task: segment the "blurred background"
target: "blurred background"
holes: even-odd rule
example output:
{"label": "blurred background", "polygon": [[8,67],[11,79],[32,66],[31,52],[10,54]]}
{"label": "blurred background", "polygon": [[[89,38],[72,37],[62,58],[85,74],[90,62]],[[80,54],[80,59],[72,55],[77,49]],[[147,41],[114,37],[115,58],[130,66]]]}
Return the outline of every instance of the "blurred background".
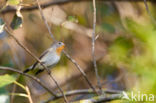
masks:
{"label": "blurred background", "polygon": [[[96,8],[97,18],[96,33],[95,52],[100,80],[104,89],[132,91],[142,91],[143,93],[156,94],[156,45],[156,24],[155,20],[156,14],[155,2],[148,2],[149,12],[147,12],[144,2],[132,0],[127,1],[109,0],[96,0]],[[88,0],[75,1],[69,0],[71,1],[61,4],[48,6],[42,10],[51,28],[52,32],[58,41],[64,42],[66,46],[65,49],[77,62],[83,69],[94,86],[95,86],[97,82],[91,56],[91,49],[93,17],[93,10],[92,1]],[[41,17],[38,9],[29,10],[21,11],[23,17],[21,27],[13,30],[14,35],[29,49],[38,56],[51,45],[53,41],[49,34],[47,29]],[[10,37],[5,33],[0,34],[0,66],[5,66],[19,69],[23,71],[36,61],[27,53]],[[64,91],[79,89],[85,89],[89,87],[81,74],[67,57],[63,54],[59,63],[52,69],[52,73],[59,84],[60,84]],[[4,71],[0,71],[1,75],[7,74],[12,75],[16,78],[16,81],[23,85],[27,85],[29,87],[34,103],[38,103],[45,100],[51,96],[41,87],[36,82],[12,72]],[[22,96],[13,96],[9,94],[13,91],[16,93],[25,93],[25,91],[14,84],[3,87],[0,92],[0,97],[5,94],[8,98],[6,103],[29,103],[28,99]],[[55,91],[58,91],[56,85],[51,81],[46,73],[42,73],[39,77],[47,86]],[[16,12],[6,12],[0,14],[0,17],[4,20],[6,25],[10,25]],[[76,96],[72,96],[68,99],[72,101],[90,97],[92,95],[80,95]],[[30,6],[34,6],[35,2],[34,0],[23,0],[22,3]],[[3,11],[6,0],[1,0],[0,7]],[[126,103],[121,100],[117,100],[116,101],[112,101],[109,103]],[[40,0],[41,5],[42,4],[50,2],[51,0]],[[50,103],[62,103],[64,99],[60,99]],[[59,0],[52,0],[57,1]]]}

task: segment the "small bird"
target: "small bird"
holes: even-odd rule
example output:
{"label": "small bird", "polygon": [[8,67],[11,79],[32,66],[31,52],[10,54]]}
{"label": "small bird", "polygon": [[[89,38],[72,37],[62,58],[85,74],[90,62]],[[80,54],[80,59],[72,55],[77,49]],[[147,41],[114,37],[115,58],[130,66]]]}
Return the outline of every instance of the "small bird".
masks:
{"label": "small bird", "polygon": [[[52,44],[51,47],[42,53],[39,59],[40,59],[41,63],[47,67],[47,68],[51,68],[55,66],[59,61],[61,56],[61,54],[65,46],[66,45],[62,42],[56,42]],[[36,75],[44,71],[44,68],[38,61],[36,62],[31,66],[25,70],[24,69],[24,73],[26,73],[32,70],[36,70],[35,76]]]}

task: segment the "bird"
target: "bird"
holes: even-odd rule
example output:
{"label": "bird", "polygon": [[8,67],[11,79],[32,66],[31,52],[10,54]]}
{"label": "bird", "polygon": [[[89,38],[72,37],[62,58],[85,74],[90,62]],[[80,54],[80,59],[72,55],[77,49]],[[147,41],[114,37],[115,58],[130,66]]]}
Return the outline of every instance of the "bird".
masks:
{"label": "bird", "polygon": [[[55,42],[49,47],[51,48],[49,48],[43,52],[39,58],[42,64],[48,68],[49,70],[49,68],[53,68],[59,61],[61,57],[62,52],[65,46],[66,45],[62,42]],[[44,68],[37,60],[34,64],[22,72],[26,73],[30,71],[36,70],[34,71],[36,71],[35,75],[37,75],[45,70],[44,69]]]}

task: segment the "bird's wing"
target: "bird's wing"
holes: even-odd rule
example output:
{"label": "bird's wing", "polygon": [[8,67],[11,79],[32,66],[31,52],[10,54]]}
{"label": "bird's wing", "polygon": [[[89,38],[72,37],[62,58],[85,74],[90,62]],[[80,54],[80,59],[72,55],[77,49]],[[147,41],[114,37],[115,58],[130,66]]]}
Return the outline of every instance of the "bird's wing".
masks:
{"label": "bird's wing", "polygon": [[[47,50],[43,52],[39,58],[40,60],[48,53],[50,49],[47,49]],[[32,70],[36,67],[39,62],[37,61],[33,64],[32,69]],[[43,62],[40,63],[44,64],[44,60]]]}

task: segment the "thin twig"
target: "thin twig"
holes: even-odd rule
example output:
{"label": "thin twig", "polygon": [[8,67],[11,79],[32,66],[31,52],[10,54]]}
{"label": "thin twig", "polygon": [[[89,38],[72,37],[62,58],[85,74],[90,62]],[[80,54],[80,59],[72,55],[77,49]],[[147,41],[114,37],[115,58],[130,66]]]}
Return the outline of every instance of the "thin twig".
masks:
{"label": "thin twig", "polygon": [[56,98],[57,98],[57,95],[47,87],[44,85],[45,84],[41,82],[40,79],[39,79],[36,77],[22,72],[22,71],[8,67],[6,67],[0,66],[0,70],[6,70],[18,73],[30,78],[34,80],[38,83],[52,95]]}
{"label": "thin twig", "polygon": [[47,22],[47,21],[44,16],[42,9],[38,0],[36,0],[36,2],[38,6],[40,13],[45,25],[46,25],[47,28],[49,33],[54,41],[55,43],[56,41],[53,34],[52,33],[50,27]]}
{"label": "thin twig", "polygon": [[[20,44],[20,40],[19,42],[18,40],[6,27],[5,29],[12,38],[16,41],[19,46],[20,46],[28,53],[40,63],[44,68],[47,72],[51,78],[53,80],[60,91],[60,92],[64,94],[62,90],[55,79],[52,75],[49,69],[42,63],[41,62],[38,58],[37,56],[36,56],[28,49],[21,43]],[[68,103],[66,97],[64,99],[66,103]]]}
{"label": "thin twig", "polygon": [[[95,94],[95,92],[91,89],[82,89],[78,90],[74,90],[68,91],[64,94],[67,96],[81,95],[82,93],[82,95],[87,94]],[[122,93],[122,91],[114,90],[101,90],[107,94],[118,94]],[[60,94],[56,94],[58,95],[58,98],[52,97],[49,98],[49,99],[42,103],[49,103],[51,101],[55,100],[59,98],[60,98],[64,97]],[[97,90],[98,92],[100,91],[98,90]]]}
{"label": "thin twig", "polygon": [[68,103],[69,103],[66,97],[66,96],[61,88],[57,82],[51,74],[51,72],[49,75],[55,83],[58,88],[60,91],[63,97],[65,102]]}
{"label": "thin twig", "polygon": [[[72,59],[64,50],[64,53],[68,58],[69,59],[73,62],[78,69],[82,74],[89,85],[94,91],[98,94],[95,89],[91,83],[82,69],[76,62],[74,59]],[[38,1],[39,0],[36,0],[38,5],[38,7],[40,11],[40,13],[45,24],[47,28],[49,33],[51,36],[53,40],[53,41],[57,41],[51,31],[46,19],[45,19],[44,15],[42,11],[42,9]]]}
{"label": "thin twig", "polygon": [[[60,5],[72,2],[91,2],[91,0],[60,0],[52,1],[50,0],[49,2],[42,4],[41,5],[42,8],[46,8],[50,6],[56,5]],[[110,2],[114,1],[118,1],[119,2],[120,1],[125,2],[129,1],[127,2],[142,2],[142,0],[97,0],[99,1]],[[24,7],[20,10],[23,11],[31,11],[36,9],[39,7],[37,5],[33,5],[33,6],[28,7]],[[6,7],[5,9],[0,12],[2,13],[15,12],[16,10],[16,8],[12,7]],[[146,0],[152,2],[156,2],[156,0]]]}
{"label": "thin twig", "polygon": [[29,54],[36,60],[45,68],[48,68],[42,64],[40,60],[37,56],[34,55],[36,54],[34,54],[27,48],[13,35],[8,29],[6,26],[5,29],[11,37],[15,40],[17,44],[21,47]]}
{"label": "thin twig", "polygon": [[64,51],[63,51],[66,56],[77,68],[81,73],[88,84],[93,90],[97,95],[98,93],[92,84],[87,77],[86,73],[85,73],[78,63],[72,58],[71,58],[69,54],[68,54]]}
{"label": "thin twig", "polygon": [[108,96],[110,97],[106,97],[102,95],[92,98],[78,101],[72,102],[73,103],[77,103],[85,101],[84,102],[86,101],[88,103],[102,103],[114,100],[120,99],[122,95],[120,94],[114,94],[112,95]]}
{"label": "thin twig", "polygon": [[[18,85],[16,81],[18,81],[20,76],[21,75],[18,75],[16,80],[13,85],[12,92],[13,93],[15,93],[17,88],[17,84]],[[10,102],[11,103],[15,102],[14,101],[14,95],[11,95]]]}
{"label": "thin twig", "polygon": [[97,84],[100,90],[102,89],[102,88],[99,75],[98,74],[98,70],[96,62],[95,51],[95,36],[96,22],[96,4],[95,0],[93,0],[93,27],[92,40],[92,57],[94,68],[97,81]]}
{"label": "thin twig", "polygon": [[[46,25],[47,28],[49,33],[54,41],[55,43],[56,41],[53,34],[52,33],[46,19],[45,19],[42,9],[38,0],[36,0],[36,2],[37,4],[41,15],[45,25]],[[55,83],[60,91],[63,95],[65,102],[68,103],[68,101],[65,95],[64,94],[63,90],[61,88],[57,82],[51,74],[51,72],[49,72],[49,75]]]}
{"label": "thin twig", "polygon": [[146,8],[146,10],[149,16],[155,25],[156,25],[156,21],[152,15],[149,9],[147,2],[147,0],[144,0],[144,4]]}
{"label": "thin twig", "polygon": [[[15,93],[17,85],[15,84],[13,84],[12,93]],[[11,95],[10,99],[10,103],[13,103],[14,101],[14,97],[16,96],[12,95]]]}
{"label": "thin twig", "polygon": [[[86,1],[91,1],[89,0],[55,0],[57,1],[48,0],[50,1],[43,4],[41,4],[41,5],[42,8],[46,8],[50,6],[57,5],[61,5],[67,3],[74,2],[78,2],[83,1],[81,2]],[[5,14],[3,13],[14,12],[16,11],[16,8],[10,6],[6,7],[3,11],[2,9],[1,13]],[[21,11],[31,11],[37,9],[38,9],[38,5],[32,5],[34,6],[26,7],[21,8]],[[103,0],[101,0],[101,1],[102,1]]]}
{"label": "thin twig", "polygon": [[[0,70],[3,70],[15,72],[27,77],[28,77],[34,80],[38,83],[50,93],[54,96],[50,98],[49,101],[58,99],[63,97],[63,95],[59,93],[60,94],[55,95],[57,94],[54,93],[41,82],[40,79],[37,78],[37,77],[30,75],[26,73],[23,73],[22,71],[9,67],[0,66]],[[82,90],[76,90],[68,91],[66,92],[66,96],[70,96],[80,94],[89,94],[96,93],[92,90],[88,89],[84,89]],[[123,91],[111,90],[102,90],[106,93],[111,94],[119,94]]]}
{"label": "thin twig", "polygon": [[30,103],[34,103],[33,102],[29,88],[26,86],[25,89],[26,87],[27,96],[28,94],[28,99]]}

